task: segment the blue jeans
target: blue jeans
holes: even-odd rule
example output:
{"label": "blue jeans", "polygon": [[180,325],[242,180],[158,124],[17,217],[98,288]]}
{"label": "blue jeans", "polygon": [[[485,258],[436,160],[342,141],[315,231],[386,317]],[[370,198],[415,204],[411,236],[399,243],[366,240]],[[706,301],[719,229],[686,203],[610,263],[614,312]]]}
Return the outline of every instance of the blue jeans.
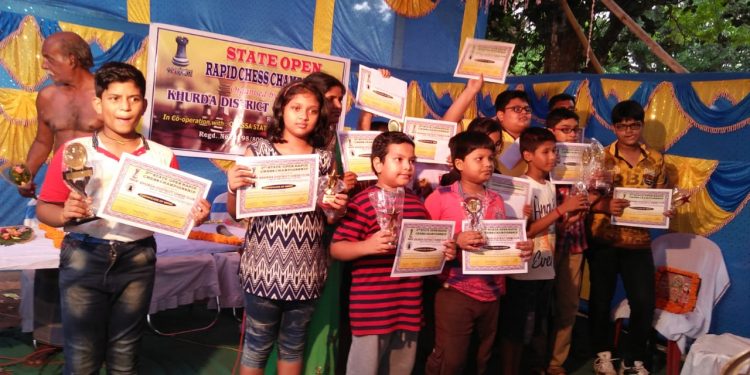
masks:
{"label": "blue jeans", "polygon": [[65,374],[98,374],[104,361],[109,374],[137,374],[137,352],[144,326],[144,318],[147,313],[154,285],[156,244],[153,237],[131,242],[108,241],[78,233],[69,233],[63,240],[60,258],[60,291],[64,340]]}
{"label": "blue jeans", "polygon": [[267,360],[276,341],[278,341],[278,358],[283,361],[290,362],[302,361],[307,331],[317,300],[301,301],[293,301],[275,300],[261,297],[245,292],[246,323],[245,342],[242,357],[242,365],[251,368],[265,368]]}

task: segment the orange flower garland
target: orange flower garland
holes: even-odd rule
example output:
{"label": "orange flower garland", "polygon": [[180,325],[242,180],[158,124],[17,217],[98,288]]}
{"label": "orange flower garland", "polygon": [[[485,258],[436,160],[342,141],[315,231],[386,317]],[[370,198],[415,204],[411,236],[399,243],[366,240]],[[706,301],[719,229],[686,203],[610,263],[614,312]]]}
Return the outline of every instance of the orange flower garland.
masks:
{"label": "orange flower garland", "polygon": [[65,232],[57,228],[52,227],[42,223],[39,223],[39,228],[45,232],[45,237],[53,241],[53,247],[60,249],[61,247],[62,241],[65,235]]}
{"label": "orange flower garland", "polygon": [[227,236],[215,233],[204,232],[200,231],[192,230],[189,235],[188,239],[207,241],[224,244],[239,246],[244,242],[241,238],[234,236]]}

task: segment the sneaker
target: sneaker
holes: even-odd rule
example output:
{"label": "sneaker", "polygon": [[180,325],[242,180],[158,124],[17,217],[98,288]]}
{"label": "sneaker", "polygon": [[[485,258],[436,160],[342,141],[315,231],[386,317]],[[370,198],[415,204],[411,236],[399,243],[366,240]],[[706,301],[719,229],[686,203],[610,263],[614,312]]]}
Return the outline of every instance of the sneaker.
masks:
{"label": "sneaker", "polygon": [[613,363],[613,359],[611,356],[611,352],[606,351],[604,352],[597,353],[597,357],[594,362],[594,373],[598,375],[617,375]]}
{"label": "sneaker", "polygon": [[620,368],[620,375],[648,375],[649,373],[647,369],[644,366],[642,361],[634,361],[634,365],[631,367],[627,367],[623,364]]}

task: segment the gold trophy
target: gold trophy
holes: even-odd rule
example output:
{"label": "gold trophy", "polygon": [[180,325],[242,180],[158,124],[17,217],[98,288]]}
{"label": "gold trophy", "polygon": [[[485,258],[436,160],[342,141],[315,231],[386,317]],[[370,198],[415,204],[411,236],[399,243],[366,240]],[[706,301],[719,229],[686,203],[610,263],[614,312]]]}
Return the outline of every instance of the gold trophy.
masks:
{"label": "gold trophy", "polygon": [[327,218],[334,219],[337,213],[338,212],[329,205],[335,201],[336,194],[341,193],[345,188],[344,182],[340,178],[335,169],[332,169],[331,173],[321,178],[319,182],[318,200]]}
{"label": "gold trophy", "polygon": [[474,196],[470,196],[465,198],[462,205],[467,215],[469,222],[469,226],[468,230],[472,231],[483,232],[483,225],[482,220],[484,212],[484,206],[482,200],[479,198]]}
{"label": "gold trophy", "polygon": [[[85,189],[93,174],[93,167],[86,166],[87,160],[87,153],[85,147],[81,144],[76,142],[67,145],[63,151],[63,164],[66,169],[62,172],[64,181],[69,188],[82,195],[84,198],[88,196]],[[82,223],[99,219],[91,214],[87,217],[73,219],[73,225],[82,224]]]}

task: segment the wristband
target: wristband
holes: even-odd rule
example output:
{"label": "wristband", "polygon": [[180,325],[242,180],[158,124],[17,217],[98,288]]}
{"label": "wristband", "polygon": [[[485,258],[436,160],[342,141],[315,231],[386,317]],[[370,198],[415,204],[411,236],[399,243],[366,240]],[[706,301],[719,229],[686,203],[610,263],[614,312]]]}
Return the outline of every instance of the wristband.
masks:
{"label": "wristband", "polygon": [[228,194],[232,195],[236,195],[236,190],[232,190],[229,184],[229,182],[227,182],[227,190]]}

